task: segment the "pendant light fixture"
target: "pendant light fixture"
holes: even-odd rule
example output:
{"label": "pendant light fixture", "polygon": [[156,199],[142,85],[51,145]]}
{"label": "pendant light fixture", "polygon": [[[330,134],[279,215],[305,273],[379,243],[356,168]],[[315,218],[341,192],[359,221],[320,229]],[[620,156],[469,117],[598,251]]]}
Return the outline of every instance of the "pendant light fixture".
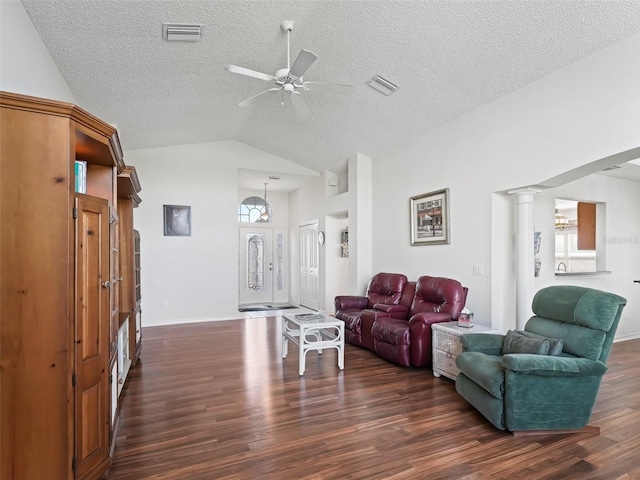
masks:
{"label": "pendant light fixture", "polygon": [[568,219],[563,215],[559,213],[559,210],[556,206],[555,211],[555,228],[558,229],[563,229],[567,227],[569,223]]}
{"label": "pendant light fixture", "polygon": [[260,221],[265,222],[269,221],[269,209],[267,201],[267,184],[269,184],[265,182],[264,184],[265,188],[264,195],[264,210],[260,217]]}

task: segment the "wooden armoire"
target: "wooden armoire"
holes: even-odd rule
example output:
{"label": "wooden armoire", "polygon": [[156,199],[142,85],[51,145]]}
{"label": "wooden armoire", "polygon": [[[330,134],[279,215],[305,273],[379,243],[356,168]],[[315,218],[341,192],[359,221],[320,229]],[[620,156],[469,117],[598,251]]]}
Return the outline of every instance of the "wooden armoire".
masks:
{"label": "wooden armoire", "polygon": [[[134,236],[131,210],[139,201],[139,184],[134,168],[125,166],[116,128],[71,104],[0,91],[0,479],[5,480],[76,479],[83,480],[101,478],[111,465],[110,453],[117,423],[117,397],[113,384],[113,370],[117,369],[118,331],[121,325],[120,297],[135,291],[135,271],[120,272],[122,263],[130,265],[134,262]],[[77,193],[75,160],[86,162],[86,193]],[[125,225],[120,225],[119,216],[125,216]],[[127,318],[135,313],[126,311]]]}

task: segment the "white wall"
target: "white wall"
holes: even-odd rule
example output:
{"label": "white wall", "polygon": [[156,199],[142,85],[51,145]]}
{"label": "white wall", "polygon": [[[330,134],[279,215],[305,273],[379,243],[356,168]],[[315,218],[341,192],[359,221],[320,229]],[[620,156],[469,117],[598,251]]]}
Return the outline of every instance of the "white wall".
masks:
{"label": "white wall", "polygon": [[[292,303],[299,303],[298,279],[299,263],[298,247],[299,227],[308,224],[318,223],[318,231],[326,231],[325,214],[325,186],[328,181],[324,172],[320,177],[312,179],[304,187],[289,193],[289,224],[290,228],[288,240],[290,247],[290,267],[289,271],[290,285],[290,297]],[[325,268],[321,268],[319,281],[321,286],[319,294],[319,307],[322,311],[327,309],[323,301],[325,297],[324,286],[324,280],[326,272]],[[319,265],[325,266],[325,247],[320,247],[319,252]]]}
{"label": "white wall", "polygon": [[[234,318],[238,318],[238,226],[237,215],[240,195],[237,186],[237,172],[239,168],[254,168],[258,166],[266,171],[299,174],[318,174],[235,141],[226,141],[129,151],[125,152],[125,163],[136,166],[142,187],[141,195],[142,203],[134,212],[134,224],[141,234],[141,251],[143,322],[144,326]],[[190,205],[192,209],[192,237],[164,237],[163,232],[163,207],[165,205]],[[273,196],[274,208],[281,208],[281,194]]]}
{"label": "white wall", "polygon": [[[618,327],[616,339],[632,338],[639,334],[638,322],[640,315],[640,285],[632,282],[640,278],[640,217],[637,213],[637,209],[640,204],[640,183],[594,174],[559,187],[537,193],[534,202],[534,215],[536,230],[542,231],[542,238],[540,256],[542,263],[540,275],[536,280],[536,290],[553,284],[575,284],[616,293],[626,298],[628,302]],[[563,198],[606,203],[606,230],[596,232],[598,242],[603,241],[606,249],[606,269],[612,274],[589,277],[556,277],[554,253],[555,244],[554,221],[554,206],[556,198]]]}
{"label": "white wall", "polygon": [[326,260],[325,267],[326,276],[325,303],[325,310],[330,313],[334,313],[334,298],[339,295],[342,295],[349,291],[348,286],[349,257],[342,257],[341,238],[341,231],[348,226],[349,219],[345,217],[326,216],[326,225],[325,256]]}
{"label": "white wall", "polygon": [[0,90],[73,103],[77,102],[64,79],[54,63],[49,53],[19,0],[1,0],[0,5]]}
{"label": "white wall", "polygon": [[[640,96],[637,89],[640,84],[640,34],[627,39],[472,112],[393,151],[373,160],[373,271],[401,271],[414,280],[421,275],[444,276],[458,279],[469,288],[468,306],[475,312],[479,324],[509,325],[510,321],[514,276],[503,273],[513,271],[513,228],[512,215],[505,206],[508,199],[497,200],[493,193],[537,183],[585,164],[640,145]],[[427,246],[410,246],[409,229],[409,196],[450,187],[451,245]],[[472,264],[483,264],[484,276],[473,275]],[[493,244],[504,245],[505,251],[494,251]],[[503,298],[502,303],[492,305],[492,297]],[[635,332],[640,334],[640,323],[636,322]]]}
{"label": "white wall", "polygon": [[[320,249],[319,259],[320,269],[320,310],[333,311],[333,298],[339,294],[363,294],[372,274],[371,197],[371,158],[356,152],[348,160],[348,191],[340,193],[341,187],[331,187],[331,181],[338,181],[338,174],[324,171],[320,178],[314,180],[290,194],[290,243],[293,254],[291,265],[292,298],[297,299],[298,261],[297,257],[298,239],[298,227],[305,224],[317,222],[320,231],[335,232],[339,225],[349,225],[349,257],[338,261],[334,256],[338,250],[329,250],[329,243]],[[341,217],[348,219],[347,223],[337,221]]]}

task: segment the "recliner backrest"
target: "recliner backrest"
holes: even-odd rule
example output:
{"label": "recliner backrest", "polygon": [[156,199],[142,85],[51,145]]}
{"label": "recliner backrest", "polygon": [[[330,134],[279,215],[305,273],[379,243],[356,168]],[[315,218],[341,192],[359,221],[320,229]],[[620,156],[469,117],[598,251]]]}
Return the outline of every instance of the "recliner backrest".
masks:
{"label": "recliner backrest", "polygon": [[418,282],[412,281],[408,281],[404,287],[401,298],[399,304],[407,307],[407,309],[410,309],[415,295],[416,283]]}
{"label": "recliner backrest", "polygon": [[410,317],[418,313],[431,312],[441,312],[450,314],[453,320],[457,319],[465,304],[468,289],[464,287],[456,280],[439,277],[422,276],[417,281],[415,294],[410,311]]}
{"label": "recliner backrest", "polygon": [[525,325],[526,331],[553,338],[564,338],[563,351],[573,355],[603,362],[607,360],[623,308],[626,304],[626,299],[617,295],[599,290],[575,286],[551,286],[540,290],[533,298],[532,308],[535,315]]}
{"label": "recliner backrest", "polygon": [[402,274],[386,273],[377,273],[371,280],[367,290],[368,308],[372,308],[376,304],[386,304],[391,305],[399,303],[401,298],[404,287],[408,280],[406,276]]}

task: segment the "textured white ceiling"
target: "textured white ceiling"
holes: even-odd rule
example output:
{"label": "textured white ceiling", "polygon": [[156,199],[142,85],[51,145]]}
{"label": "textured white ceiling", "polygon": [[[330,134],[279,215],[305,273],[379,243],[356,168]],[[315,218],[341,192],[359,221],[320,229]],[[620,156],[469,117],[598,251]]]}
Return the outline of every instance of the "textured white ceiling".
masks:
{"label": "textured white ceiling", "polygon": [[[640,1],[534,0],[499,1],[435,0],[430,1],[346,0],[338,1],[208,0],[21,0],[27,12],[80,105],[104,120],[119,125],[124,150],[190,143],[234,139],[318,171],[326,169],[342,170],[350,153],[361,152],[372,157],[440,125],[622,39],[640,31]],[[313,51],[319,57],[306,74],[304,80],[354,84],[354,95],[346,97],[304,92],[314,116],[302,120],[288,103],[282,106],[277,96],[244,109],[237,103],[272,86],[267,82],[225,72],[224,65],[232,64],[271,74],[286,66],[286,36],[279,26],[285,18],[296,21],[291,37],[292,61],[302,47]],[[162,41],[162,22],[197,23],[205,25],[201,43]],[[377,73],[401,86],[394,95],[387,97],[365,85]]]}

